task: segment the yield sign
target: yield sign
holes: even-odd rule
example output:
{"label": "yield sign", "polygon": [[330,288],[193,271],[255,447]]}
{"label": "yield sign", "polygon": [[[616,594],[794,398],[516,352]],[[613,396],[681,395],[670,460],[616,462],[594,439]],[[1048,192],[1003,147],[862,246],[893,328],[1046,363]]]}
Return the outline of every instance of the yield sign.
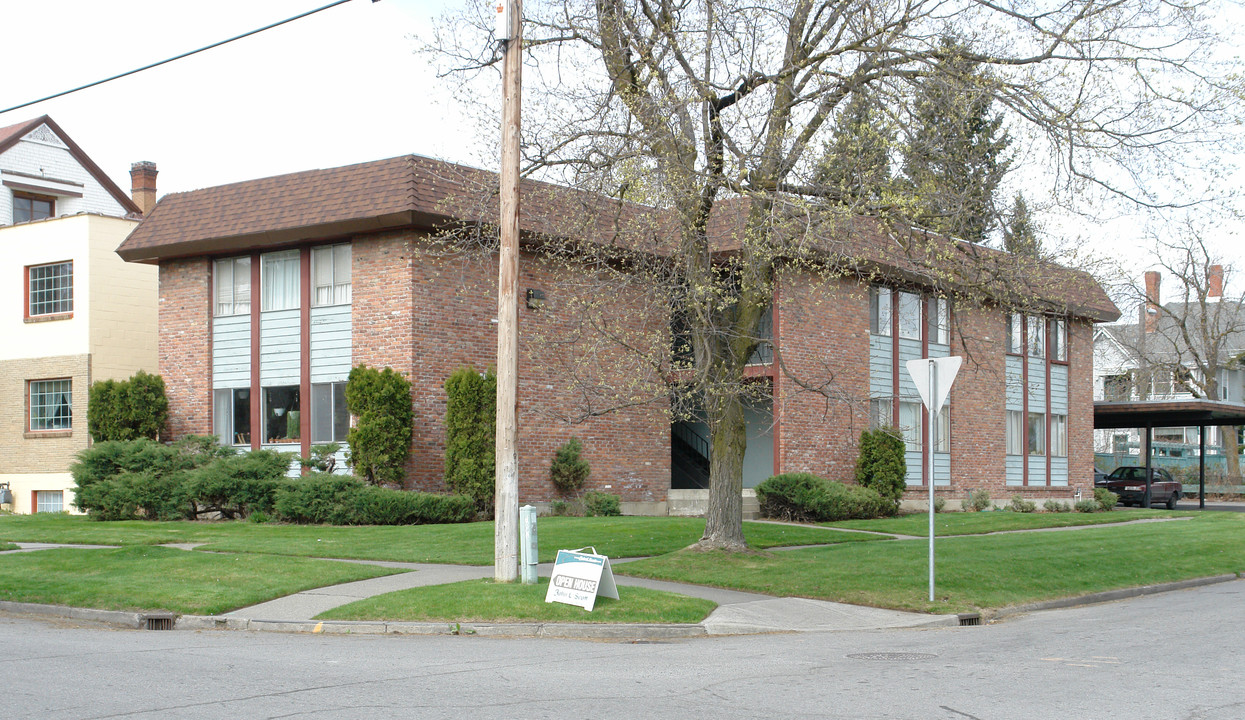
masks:
{"label": "yield sign", "polygon": [[[961,365],[962,358],[957,356],[938,358],[923,358],[910,360],[905,363],[907,370],[915,385],[924,405],[934,414],[939,413],[948,395],[952,384]],[[934,387],[932,392],[930,386],[930,365],[933,365]]]}

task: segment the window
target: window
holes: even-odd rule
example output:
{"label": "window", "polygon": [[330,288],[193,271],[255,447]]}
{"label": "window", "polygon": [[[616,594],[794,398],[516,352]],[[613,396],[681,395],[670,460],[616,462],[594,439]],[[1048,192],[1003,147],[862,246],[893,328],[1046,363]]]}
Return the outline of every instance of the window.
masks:
{"label": "window", "polygon": [[1006,413],[1006,455],[1019,455],[1023,454],[1022,446],[1023,430],[1023,414],[1021,411],[1009,410]]}
{"label": "window", "polygon": [[1132,376],[1128,373],[1116,375],[1104,376],[1103,381],[1103,399],[1107,401],[1127,401],[1131,398],[1132,384]]}
{"label": "window", "polygon": [[251,287],[251,259],[246,256],[215,261],[216,316],[242,315],[250,313]]}
{"label": "window", "polygon": [[54,215],[55,199],[50,197],[14,193],[13,200],[13,222],[17,223],[49,218]]}
{"label": "window", "polygon": [[873,335],[892,336],[892,294],[889,289],[880,287],[870,287],[870,330]]}
{"label": "window", "polygon": [[29,430],[34,431],[68,430],[72,428],[72,395],[70,379],[58,379],[54,380],[29,381]]}
{"label": "window", "polygon": [[1045,357],[1046,353],[1046,349],[1044,345],[1044,318],[1029,316],[1026,322],[1026,350],[1028,355],[1032,357]]}
{"label": "window", "polygon": [[33,317],[72,313],[73,309],[73,265],[72,261],[27,267],[28,296],[28,316]]}
{"label": "window", "polygon": [[1067,416],[1060,414],[1051,414],[1051,436],[1050,440],[1051,450],[1051,455],[1057,457],[1067,457]]}
{"label": "window", "polygon": [[267,311],[294,309],[299,308],[299,278],[300,254],[298,250],[263,254],[261,258],[262,272],[262,310]]}
{"label": "window", "polygon": [[929,326],[928,331],[930,343],[949,345],[949,305],[947,300],[943,298],[930,298],[928,312]]}
{"label": "window", "polygon": [[874,398],[870,400],[870,429],[876,429],[886,427],[894,427],[892,398],[886,397],[884,398]]}
{"label": "window", "polygon": [[901,401],[899,405],[899,421],[901,433],[905,442],[905,448],[907,453],[922,453],[922,404],[918,402]]}
{"label": "window", "polygon": [[1028,413],[1028,453],[1031,455],[1045,455],[1046,451],[1045,440],[1045,417],[1044,413]]}
{"label": "window", "polygon": [[319,306],[349,304],[351,300],[351,247],[348,243],[314,248],[311,255],[313,286],[313,306]]}
{"label": "window", "polygon": [[1059,318],[1051,320],[1050,355],[1052,360],[1063,362],[1067,361],[1067,330],[1068,328],[1066,319]]}
{"label": "window", "polygon": [[36,513],[53,513],[64,511],[63,495],[63,491],[36,491]]}
{"label": "window", "polygon": [[1022,320],[1020,314],[1012,314],[1009,316],[1006,341],[1006,352],[1012,354],[1020,354],[1022,346]]}
{"label": "window", "polygon": [[222,445],[250,445],[250,418],[251,414],[250,391],[247,387],[236,389],[219,389],[214,391],[214,431]]}
{"label": "window", "polygon": [[950,453],[950,430],[949,405],[944,404],[938,415],[934,430],[935,434],[934,441],[934,451],[938,453]]}
{"label": "window", "polygon": [[264,410],[264,437],[266,443],[297,443],[301,436],[301,426],[299,388],[297,385],[263,388]]}
{"label": "window", "polygon": [[311,388],[312,434],[311,441],[315,443],[345,442],[349,427],[349,414],[345,398],[345,382],[313,384]]}
{"label": "window", "polygon": [[919,340],[921,336],[921,298],[917,294],[900,291],[898,301],[898,333],[901,338],[915,339]]}

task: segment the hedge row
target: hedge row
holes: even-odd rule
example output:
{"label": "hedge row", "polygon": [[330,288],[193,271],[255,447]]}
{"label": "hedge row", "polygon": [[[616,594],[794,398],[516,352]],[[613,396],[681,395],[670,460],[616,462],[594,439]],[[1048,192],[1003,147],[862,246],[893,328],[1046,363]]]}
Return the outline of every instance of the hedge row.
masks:
{"label": "hedge row", "polygon": [[263,450],[237,454],[216,444],[212,437],[190,437],[169,446],[147,440],[101,442],[81,452],[71,470],[77,484],[75,504],[97,520],[160,520],[193,519],[206,515],[237,519],[261,513],[287,522],[377,525],[465,522],[475,518],[474,502],[469,498],[394,490],[371,486],[350,476],[315,473],[293,480],[285,475],[293,459],[291,454]]}
{"label": "hedge row", "polygon": [[765,517],[802,522],[823,522],[852,519],[868,519],[893,516],[897,513],[898,504],[869,488],[832,481],[809,473],[789,473],[770,477],[755,488],[761,514]]}

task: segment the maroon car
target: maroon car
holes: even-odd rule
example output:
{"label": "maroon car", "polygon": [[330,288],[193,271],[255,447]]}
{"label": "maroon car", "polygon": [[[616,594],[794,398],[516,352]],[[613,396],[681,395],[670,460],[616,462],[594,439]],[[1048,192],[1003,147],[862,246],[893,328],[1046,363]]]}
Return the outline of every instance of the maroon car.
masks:
{"label": "maroon car", "polygon": [[[1095,486],[1106,488],[1119,496],[1119,502],[1124,505],[1143,506],[1146,488],[1145,467],[1121,466],[1114,470],[1102,480],[1096,481]],[[1164,503],[1168,509],[1176,509],[1182,489],[1181,483],[1175,481],[1165,469],[1153,467],[1151,471],[1150,505],[1153,507]]]}

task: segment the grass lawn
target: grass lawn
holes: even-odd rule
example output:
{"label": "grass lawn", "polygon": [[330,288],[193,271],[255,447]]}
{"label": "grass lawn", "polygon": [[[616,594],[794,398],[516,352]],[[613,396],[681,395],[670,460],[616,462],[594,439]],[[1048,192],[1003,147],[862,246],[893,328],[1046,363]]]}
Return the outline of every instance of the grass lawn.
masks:
{"label": "grass lawn", "polygon": [[616,573],[696,583],[784,596],[788,595],[915,611],[954,612],[1007,606],[1134,586],[1245,571],[1245,515],[1230,513],[1202,513],[1188,520],[1121,526],[1101,526],[1066,532],[953,537],[939,540],[936,552],[936,603],[928,603],[927,544],[923,539],[847,545],[742,555],[684,550],[660,557],[618,565]]}
{"label": "grass lawn", "polygon": [[[1197,513],[1189,512],[1139,509],[1116,509],[1107,513],[1022,513],[1005,511],[940,513],[935,516],[935,536],[968,535],[1004,531],[1119,523],[1142,519],[1190,516]],[[825,527],[857,529],[924,537],[928,535],[928,513],[918,513],[877,520],[858,520],[823,523]]]}
{"label": "grass lawn", "polygon": [[366,599],[336,608],[320,615],[315,619],[471,622],[566,622],[589,623],[696,623],[704,619],[717,606],[712,601],[634,587],[618,587],[619,600],[598,597],[591,613],[577,606],[544,602],[549,580],[542,577],[536,585],[497,584],[490,580],[474,580],[446,585],[415,588]]}
{"label": "grass lawn", "polygon": [[126,611],[163,610],[189,614],[217,614],[313,588],[390,574],[398,570],[357,564],[249,554],[225,555],[143,546],[112,549],[54,549],[0,556],[0,600]]}
{"label": "grass lawn", "polygon": [[[282,555],[417,562],[492,565],[494,530],[492,522],[459,524],[388,527],[374,526],[350,527],[259,524],[244,522],[99,522],[80,516],[38,514],[0,517],[0,541],[11,541],[117,545],[147,545],[178,542],[203,542],[204,550]],[[537,524],[541,561],[552,562],[558,550],[594,546],[599,553],[614,557],[658,556],[696,543],[704,530],[703,518],[624,517],[600,518],[542,517]],[[812,526],[806,527],[744,522],[745,537],[754,547],[765,548],[788,545],[869,541],[881,538]]]}
{"label": "grass lawn", "polygon": [[14,543],[4,542],[0,542],[0,552],[15,550],[21,547]]}

